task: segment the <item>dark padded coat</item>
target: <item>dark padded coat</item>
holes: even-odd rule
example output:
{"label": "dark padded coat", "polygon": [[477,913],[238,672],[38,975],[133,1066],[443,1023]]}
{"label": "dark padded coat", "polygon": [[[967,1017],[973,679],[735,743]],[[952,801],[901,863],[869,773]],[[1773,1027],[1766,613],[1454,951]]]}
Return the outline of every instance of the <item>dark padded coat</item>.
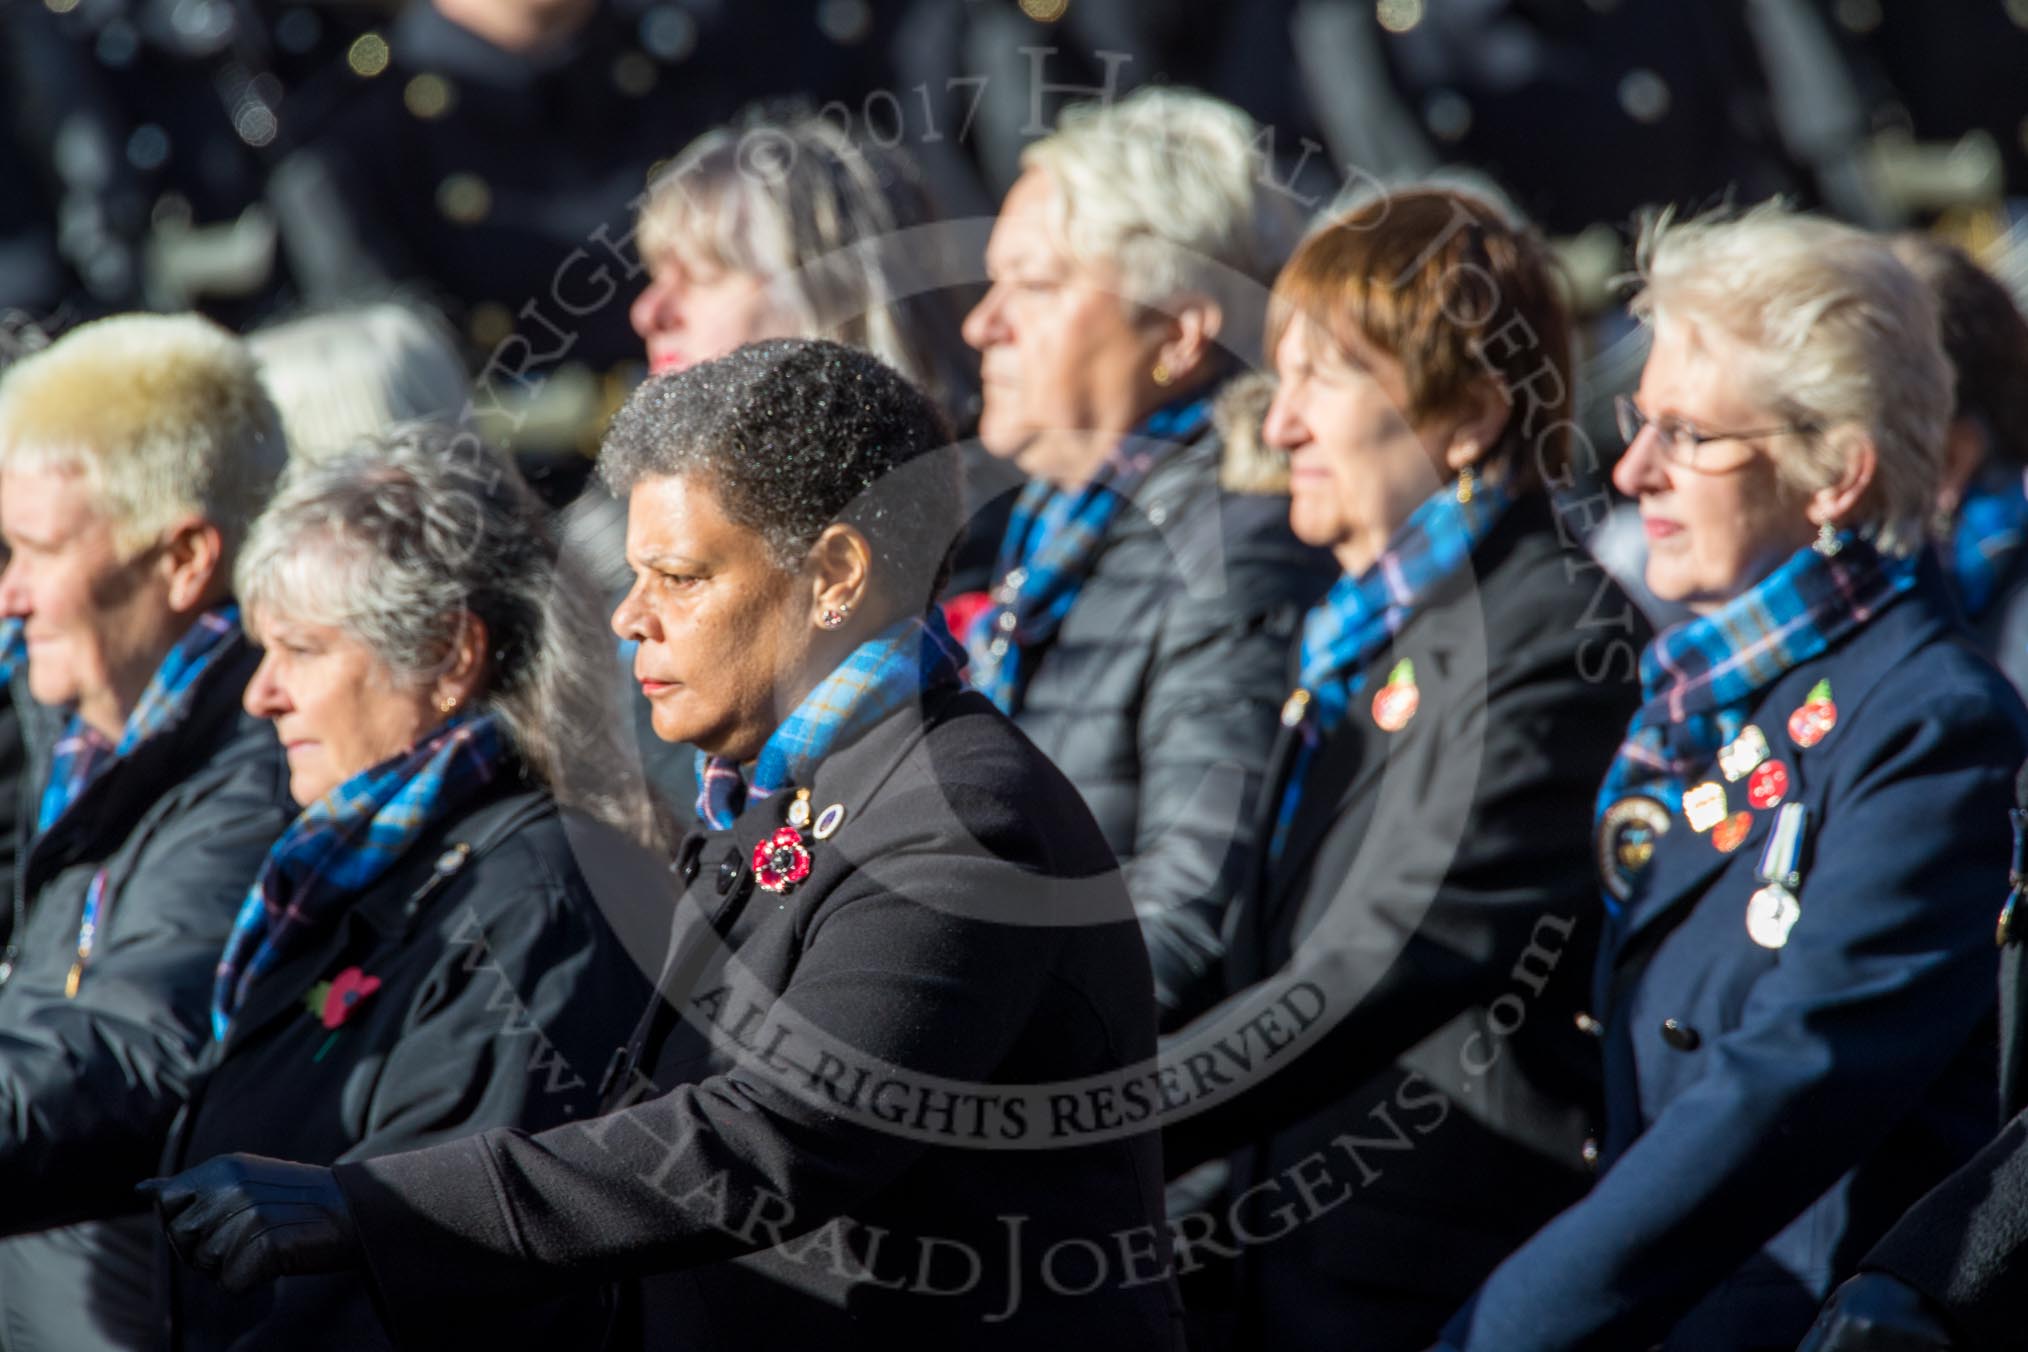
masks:
{"label": "dark padded coat", "polygon": [[508,1131],[337,1167],[383,1307],[397,1332],[418,1346],[455,1345],[463,1311],[620,1281],[604,1340],[586,1328],[576,1347],[830,1349],[1102,1347],[1114,1352],[1172,1348],[1176,1310],[1166,1270],[1158,1141],[1145,1127],[1103,1131],[1089,1114],[1061,1135],[1045,1100],[1024,1101],[1020,1088],[1105,1076],[1153,1055],[1146,957],[1109,853],[1074,790],[981,696],[950,689],[885,720],[815,769],[811,803],[843,811],[834,835],[803,833],[811,871],[779,894],[756,887],[754,847],[784,825],[788,795],[751,803],[729,830],[693,833],[678,855],[686,889],[661,989],[612,1079],[618,1107],[598,1120],[532,1135]]}
{"label": "dark padded coat", "polygon": [[[37,837],[20,867],[0,993],[0,1227],[14,1236],[0,1242],[0,1344],[15,1352],[78,1352],[149,1345],[158,1335],[153,1296],[155,1225],[133,1188],[156,1171],[167,1130],[183,1101],[207,1029],[212,979],[231,922],[274,839],[297,811],[288,795],[285,757],[268,724],[243,714],[239,700],[258,656],[241,638],[204,678],[187,721],[105,771],[48,834]],[[65,996],[88,884],[102,867],[109,876],[96,945],[72,999]]]}
{"label": "dark padded coat", "polygon": [[[1237,1262],[1228,1321],[1235,1348],[1325,1347],[1348,1340],[1369,1352],[1423,1352],[1459,1303],[1506,1254],[1589,1185],[1584,1142],[1598,1122],[1600,1068],[1595,1044],[1576,1029],[1604,916],[1591,845],[1594,795],[1640,696],[1635,657],[1647,634],[1637,611],[1536,495],[1524,498],[1372,661],[1346,720],[1318,749],[1280,856],[1254,866],[1232,918],[1228,981],[1244,994],[1165,1043],[1193,1097],[1229,1086],[1234,1097],[1179,1121],[1167,1134],[1172,1170],[1235,1146],[1226,1206],[1181,1217],[1180,1271]],[[1398,662],[1411,661],[1419,703],[1404,727],[1381,727],[1373,703]],[[1260,803],[1260,832],[1269,833],[1298,750],[1298,733],[1282,731]],[[1287,990],[1289,1002],[1266,1024],[1246,1017],[1249,998]]]}
{"label": "dark padded coat", "polygon": [[[175,1124],[161,1168],[166,1176],[232,1150],[321,1164],[368,1158],[502,1126],[536,1129],[593,1115],[601,1072],[629,1034],[652,986],[604,919],[578,860],[580,852],[628,849],[600,827],[560,815],[548,793],[511,782],[475,807],[425,832],[382,879],[354,900],[326,934],[253,984],[223,1043],[207,1042],[189,1103]],[[171,1348],[191,1352],[258,1346],[369,1349],[389,1346],[365,1281],[356,1275],[287,1278],[238,1297],[172,1258],[163,1244]],[[573,1345],[576,1311],[555,1307],[515,1313],[499,1328],[467,1323],[463,1343],[494,1348]],[[378,982],[334,1028],[323,1017],[324,984],[352,968]]]}
{"label": "dark padded coat", "polygon": [[1168,1023],[1216,998],[1230,857],[1250,847],[1250,809],[1274,736],[1290,648],[1301,616],[1326,590],[1339,571],[1328,553],[1301,545],[1289,531],[1285,494],[1225,492],[1219,480],[1228,445],[1226,431],[1211,426],[1168,454],[1116,518],[1090,575],[1050,644],[1027,656],[1031,674],[1015,720],[1079,790],[1123,865],[1150,951],[1159,1006]]}

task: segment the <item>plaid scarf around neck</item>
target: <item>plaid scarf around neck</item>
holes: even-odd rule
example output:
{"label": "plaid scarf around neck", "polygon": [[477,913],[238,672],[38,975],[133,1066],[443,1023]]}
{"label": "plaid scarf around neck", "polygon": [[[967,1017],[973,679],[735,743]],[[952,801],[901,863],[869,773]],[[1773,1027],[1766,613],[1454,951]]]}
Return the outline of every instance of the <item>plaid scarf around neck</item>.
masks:
{"label": "plaid scarf around neck", "polygon": [[804,698],[768,740],[757,757],[750,783],[736,762],[698,751],[696,764],[700,791],[695,808],[698,821],[711,830],[729,829],[750,799],[767,799],[798,783],[806,783],[817,765],[833,751],[936,686],[960,682],[963,670],[962,655],[939,610],[933,606],[923,618],[909,618],[890,626],[858,646]]}
{"label": "plaid scarf around neck", "polygon": [[25,622],[19,617],[0,618],[0,685],[10,683],[16,674],[24,669],[27,658],[25,634]]}
{"label": "plaid scarf around neck", "polygon": [[139,746],[179,725],[188,715],[205,676],[241,633],[238,606],[228,603],[200,615],[161,662],[127,720],[117,744],[73,712],[55,743],[49,778],[39,803],[38,833],[46,833],[100,775]]}
{"label": "plaid scarf around neck", "polygon": [[1951,542],[1938,551],[1967,620],[1980,621],[1994,600],[1999,585],[2028,539],[2028,476],[2019,468],[1989,461],[1974,477],[1959,508]]}
{"label": "plaid scarf around neck", "polygon": [[1512,505],[1512,496],[1504,484],[1481,478],[1469,504],[1459,502],[1456,486],[1444,484],[1409,516],[1378,559],[1358,576],[1343,575],[1304,620],[1298,689],[1307,693],[1299,726],[1300,743],[1278,809],[1270,850],[1278,857],[1299,807],[1307,775],[1319,745],[1345,722],[1372,659],[1398,634],[1433,588],[1463,566]]}
{"label": "plaid scarf around neck", "polygon": [[1005,713],[1016,713],[1025,689],[1027,653],[1048,643],[1074,604],[1102,549],[1111,525],[1170,446],[1193,437],[1209,419],[1212,401],[1208,394],[1177,400],[1154,413],[1123,439],[1088,482],[1075,490],[1061,490],[1042,480],[1030,481],[1016,499],[995,571],[1000,580],[992,591],[993,604],[976,617],[967,635],[973,685]]}
{"label": "plaid scarf around neck", "polygon": [[[1883,555],[1866,539],[1851,530],[1840,533],[1841,550],[1831,557],[1805,546],[1758,584],[1712,613],[1682,622],[1658,635],[1642,655],[1640,666],[1644,697],[1595,800],[1595,822],[1616,802],[1637,794],[1656,799],[1675,817],[1690,780],[1710,771],[1719,751],[1741,733],[1756,696],[1793,668],[1824,653],[1917,584],[1919,557]],[[1620,902],[1607,890],[1606,909],[1617,916]]]}
{"label": "plaid scarf around neck", "polygon": [[387,873],[428,826],[462,809],[500,773],[508,758],[508,743],[491,714],[453,719],[411,748],[352,777],[306,807],[270,850],[261,871],[241,905],[217,967],[211,1015],[214,1040],[224,1041],[232,1018],[255,982],[324,930],[367,889]]}

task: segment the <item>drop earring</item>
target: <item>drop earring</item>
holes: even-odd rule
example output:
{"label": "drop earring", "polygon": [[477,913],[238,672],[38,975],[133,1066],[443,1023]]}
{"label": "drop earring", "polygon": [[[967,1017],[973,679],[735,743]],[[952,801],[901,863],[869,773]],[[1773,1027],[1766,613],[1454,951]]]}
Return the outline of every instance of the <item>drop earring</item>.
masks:
{"label": "drop earring", "polygon": [[1831,521],[1827,520],[1820,523],[1812,547],[1821,557],[1830,558],[1838,555],[1844,547],[1837,528]]}
{"label": "drop earring", "polygon": [[1478,476],[1474,466],[1468,463],[1460,472],[1456,487],[1456,500],[1461,505],[1469,505],[1474,499],[1478,490]]}

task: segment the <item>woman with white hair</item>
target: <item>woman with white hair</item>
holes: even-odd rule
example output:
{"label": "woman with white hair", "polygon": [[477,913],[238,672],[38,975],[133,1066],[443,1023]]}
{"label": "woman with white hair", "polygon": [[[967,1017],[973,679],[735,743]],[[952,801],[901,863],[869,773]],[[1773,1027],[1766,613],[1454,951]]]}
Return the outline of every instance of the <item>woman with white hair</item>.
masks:
{"label": "woman with white hair", "polygon": [[392,301],[313,312],[253,332],[247,339],[286,427],[293,460],[321,460],[403,423],[428,422],[454,426],[463,418],[470,399],[469,383],[454,338],[439,316],[420,308]]}
{"label": "woman with white hair", "polygon": [[[593,894],[577,852],[592,849],[608,861],[656,835],[643,798],[618,775],[608,646],[596,639],[596,607],[559,555],[538,501],[504,458],[474,440],[414,428],[295,471],[255,526],[239,562],[239,596],[266,652],[245,691],[248,712],[271,721],[287,752],[292,797],[303,807],[251,879],[215,971],[200,1079],[162,1157],[170,1172],[235,1149],[323,1164],[364,1159],[498,1127],[542,1128],[596,1112],[599,1074],[647,1001],[648,985]],[[169,1266],[167,1324],[176,1349],[227,1349],[254,1334],[278,1346],[388,1346],[363,1279],[305,1276],[250,1292],[224,1290],[180,1262]],[[583,1311],[518,1312],[507,1329],[464,1328],[473,1344],[559,1346]],[[652,907],[667,873],[650,865],[637,876],[638,900]]]}
{"label": "woman with white hair", "polygon": [[1126,866],[1149,944],[1164,1023],[1174,1023],[1215,995],[1230,869],[1251,838],[1247,815],[1273,740],[1295,622],[1337,574],[1329,554],[1297,543],[1280,474],[1261,475],[1257,419],[1234,418],[1231,436],[1214,424],[1213,403],[1242,360],[1255,355],[1268,285],[1294,239],[1292,208],[1257,173],[1254,124],[1239,110],[1202,94],[1150,88],[1115,104],[1071,107],[1052,134],[1028,146],[985,251],[990,290],[965,320],[964,338],[982,353],[982,444],[1029,475],[1002,546],[990,605],[968,627],[973,679],[1076,783]]}
{"label": "woman with white hair", "polygon": [[1825,1296],[1903,1209],[1980,1145],[1995,1119],[1993,911],[2007,892],[2011,783],[2027,746],[2028,717],[2001,673],[1958,641],[1946,586],[1922,545],[1936,498],[1951,384],[1931,295],[1878,238],[1768,206],[1733,220],[1660,225],[1644,243],[1641,312],[1655,339],[1637,393],[1619,406],[1629,445],[1613,476],[1643,514],[1650,588],[1694,612],[1643,654],[1644,699],[1598,798],[1598,854],[1611,914],[1587,1026],[1603,1040],[1607,1096],[1595,1187],[1500,1266],[1446,1331],[1445,1346],[1476,1352],[1544,1352],[1659,1345],[1673,1352],[1733,1352],[1795,1345]]}

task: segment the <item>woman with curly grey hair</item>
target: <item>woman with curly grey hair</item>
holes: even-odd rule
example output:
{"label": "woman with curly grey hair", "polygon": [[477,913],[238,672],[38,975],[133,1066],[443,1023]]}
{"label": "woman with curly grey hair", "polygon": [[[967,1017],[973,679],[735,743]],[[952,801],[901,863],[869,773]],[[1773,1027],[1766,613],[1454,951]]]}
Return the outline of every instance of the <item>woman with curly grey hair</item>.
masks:
{"label": "woman with curly grey hair", "polygon": [[[292,796],[303,806],[248,889],[217,967],[201,1080],[164,1153],[169,1169],[235,1149],[326,1163],[370,1157],[499,1126],[545,1127],[595,1110],[597,1073],[646,1000],[647,985],[595,902],[572,845],[612,852],[654,835],[638,789],[611,780],[622,758],[597,704],[613,683],[598,661],[611,648],[587,631],[592,599],[560,559],[537,502],[505,459],[472,439],[413,429],[296,470],[253,529],[238,564],[238,595],[265,653],[244,697],[248,712],[271,720],[287,754]],[[248,1294],[226,1293],[182,1263],[172,1264],[170,1320],[177,1348],[226,1348],[251,1331],[295,1345],[385,1346],[365,1283],[349,1279],[297,1278]]]}
{"label": "woman with curly grey hair", "polygon": [[386,1316],[407,1345],[468,1344],[463,1314],[621,1282],[604,1347],[1029,1348],[1054,1345],[1166,1352],[1176,1341],[1156,1142],[1146,1117],[1085,1111],[1065,1130],[1048,1090],[1121,1074],[1155,1052],[1147,960],[1114,862],[1075,790],[958,672],[955,645],[933,604],[958,494],[942,419],[929,399],[868,354],[827,342],[778,339],[648,383],[615,418],[601,470],[630,503],[629,556],[637,578],[612,624],[639,644],[635,671],[661,737],[701,748],[696,824],[675,860],[684,885],[658,999],[612,1072],[605,1116],[534,1135],[510,1131],[326,1169],[229,1157],[168,1183],[171,1231],[233,1285],[295,1272],[366,1268]]}

